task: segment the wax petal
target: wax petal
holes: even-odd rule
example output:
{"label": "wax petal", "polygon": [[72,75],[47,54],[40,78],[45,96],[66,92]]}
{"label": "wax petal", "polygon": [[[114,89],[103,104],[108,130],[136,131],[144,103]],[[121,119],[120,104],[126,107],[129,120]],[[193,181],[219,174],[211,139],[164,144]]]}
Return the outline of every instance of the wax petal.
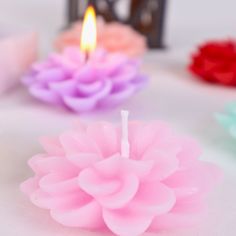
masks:
{"label": "wax petal", "polygon": [[181,205],[177,204],[173,209],[172,211],[164,215],[159,216],[155,217],[152,223],[151,229],[154,230],[158,230],[171,229],[191,227],[202,222],[203,222],[206,211],[206,207],[204,201],[200,200],[201,201],[194,202],[190,202],[182,203]]}
{"label": "wax petal", "polygon": [[37,172],[46,174],[49,173],[53,173],[57,172],[58,173],[63,172],[67,175],[72,175],[78,173],[78,170],[74,165],[67,161],[68,160],[64,157],[60,157],[55,156],[45,157],[41,155],[37,156],[35,156],[32,160],[31,158],[30,166]]}
{"label": "wax petal", "polygon": [[98,146],[99,146],[103,156],[106,157],[110,156],[116,153],[118,148],[119,148],[119,137],[117,136],[117,132],[116,128],[109,123],[105,122],[101,122],[99,123],[90,125],[87,130],[87,133],[90,138],[95,141]]}
{"label": "wax petal", "polygon": [[52,81],[59,81],[64,79],[66,75],[63,70],[62,70],[55,68],[49,68],[51,69],[41,71],[37,74],[36,79],[38,80],[47,82]]}
{"label": "wax petal", "polygon": [[72,155],[76,154],[80,152],[84,153],[85,152],[92,152],[99,153],[99,150],[95,142],[85,133],[78,133],[71,131],[72,132],[67,132],[63,134],[59,137],[60,139],[60,141],[67,155]]}
{"label": "wax petal", "polygon": [[69,192],[76,191],[78,188],[77,182],[77,178],[70,178],[55,173],[51,173],[47,175],[43,176],[39,182],[39,185],[42,190],[48,193],[52,193]]}
{"label": "wax petal", "polygon": [[77,86],[77,91],[82,94],[87,95],[93,94],[94,93],[98,91],[100,90],[98,89],[101,89],[103,85],[101,82],[102,81],[95,81],[91,83],[81,83],[78,85]]}
{"label": "wax petal", "polygon": [[93,164],[93,163],[98,161],[102,159],[101,155],[93,153],[82,153],[78,154],[68,155],[68,160],[74,164],[80,169],[82,169],[88,167]]}
{"label": "wax petal", "polygon": [[[109,53],[118,52],[131,57],[138,57],[142,55],[146,51],[147,47],[146,37],[135,31],[129,26],[115,22],[108,22],[110,23],[105,22],[101,19],[97,18],[97,43],[99,47],[106,49]],[[70,46],[75,46],[79,49],[82,29],[82,22],[78,21],[69,29],[61,33],[56,40],[55,45],[57,49],[61,50]]]}
{"label": "wax petal", "polygon": [[178,141],[181,142],[181,150],[177,155],[177,157],[180,162],[180,168],[186,168],[186,167],[194,165],[197,159],[201,154],[201,151],[199,146],[194,140],[187,138],[178,139],[180,140]]}
{"label": "wax petal", "polygon": [[183,198],[191,196],[197,194],[202,195],[207,193],[213,186],[219,182],[222,176],[221,173],[218,168],[213,165],[206,163],[196,163],[194,167],[182,171],[178,171],[165,180],[164,183],[174,190],[178,198]]}
{"label": "wax petal", "polygon": [[118,209],[123,207],[131,201],[134,197],[138,190],[139,185],[139,181],[137,177],[133,174],[126,174],[121,177],[122,181],[122,183],[119,190],[115,193],[105,196],[99,197],[97,198],[99,203],[104,207],[108,209]]}
{"label": "wax petal", "polygon": [[61,99],[57,93],[50,91],[50,90],[38,85],[34,85],[30,87],[30,93],[37,98],[45,102],[53,104],[61,104]]}
{"label": "wax petal", "polygon": [[72,209],[70,211],[56,210],[52,210],[51,212],[51,216],[57,221],[66,226],[77,227],[92,229],[101,228],[99,227],[103,226],[102,217],[101,207],[94,201],[91,202],[83,206],[78,208]]}
{"label": "wax petal", "polygon": [[20,185],[20,187],[21,191],[28,195],[29,196],[38,189],[39,186],[38,183],[40,179],[40,177],[36,176],[34,177],[32,177],[27,180]]}
{"label": "wax petal", "polygon": [[112,194],[117,191],[120,187],[120,181],[116,180],[105,181],[104,178],[97,173],[92,169],[85,169],[80,173],[78,182],[81,189],[82,189],[87,193],[93,196],[104,196],[108,194]]}
{"label": "wax petal", "polygon": [[159,183],[155,181],[149,181],[151,182],[147,182],[140,184],[139,189],[135,197],[134,202],[132,207],[138,211],[143,212],[148,212],[153,215],[157,216],[168,212],[172,209],[176,201],[174,192],[163,184]]}
{"label": "wax petal", "polygon": [[40,142],[41,144],[48,153],[48,154],[55,155],[59,155],[59,156],[64,154],[64,150],[63,149],[58,138],[56,136],[55,138],[51,137],[42,137],[40,140]]}
{"label": "wax petal", "polygon": [[59,94],[63,96],[68,96],[72,95],[76,93],[76,86],[77,82],[76,81],[72,79],[68,79],[68,80],[61,81],[56,83],[54,82],[49,83],[49,88],[50,86],[51,91],[54,91]]}
{"label": "wax petal", "polygon": [[175,155],[175,153],[170,153],[172,152],[168,151],[165,153],[162,151],[157,150],[159,149],[151,149],[147,151],[146,151],[143,157],[143,160],[154,160],[154,164],[151,172],[149,176],[152,179],[160,180],[164,179],[174,173],[179,167],[179,162]]}
{"label": "wax petal", "polygon": [[154,161],[153,160],[143,161],[142,162],[121,157],[118,153],[102,161],[98,162],[94,165],[94,169],[100,173],[102,173],[104,177],[108,178],[112,178],[113,176],[117,174],[121,174],[123,172],[136,173],[134,174],[140,178],[142,178],[147,177],[154,165]]}
{"label": "wax petal", "polygon": [[64,96],[64,100],[65,104],[73,110],[77,111],[81,111],[90,110],[96,106],[99,100],[107,96],[107,94],[109,94],[111,90],[111,83],[108,81],[107,80],[104,84],[104,85],[100,91],[94,95],[89,97],[84,97],[68,96]]}
{"label": "wax petal", "polygon": [[99,106],[106,107],[116,106],[118,104],[122,102],[132,95],[134,93],[135,89],[133,85],[129,84],[130,85],[127,85],[118,91],[116,91],[112,93],[105,98],[100,100],[99,102]]}
{"label": "wax petal", "polygon": [[75,192],[70,192],[54,196],[40,189],[38,189],[38,190],[31,194],[30,198],[33,203],[37,206],[41,208],[46,209],[65,211],[69,211],[72,209],[81,207],[85,205],[90,202],[91,202],[92,198],[81,190],[73,191]]}
{"label": "wax petal", "polygon": [[169,137],[170,133],[170,131],[164,123],[160,122],[157,121],[144,126],[137,131],[137,134],[135,138],[132,142],[132,153],[134,153],[136,157],[137,156],[141,157],[149,146],[153,147],[155,145],[152,145],[156,143],[160,140],[162,142]]}
{"label": "wax petal", "polygon": [[148,228],[151,224],[153,216],[152,218],[150,215],[140,214],[142,213],[138,214],[136,211],[122,210],[118,210],[114,211],[104,209],[103,212],[103,217],[106,224],[111,231],[115,234],[125,236],[137,236],[143,234]]}

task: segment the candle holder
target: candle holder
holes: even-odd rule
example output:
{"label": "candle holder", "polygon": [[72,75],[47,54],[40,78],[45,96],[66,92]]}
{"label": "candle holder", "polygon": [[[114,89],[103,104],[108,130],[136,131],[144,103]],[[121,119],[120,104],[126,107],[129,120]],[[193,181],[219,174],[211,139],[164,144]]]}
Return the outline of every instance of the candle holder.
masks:
{"label": "candle holder", "polygon": [[[128,17],[125,19],[119,16],[118,12],[116,11],[116,7],[119,1],[120,0],[98,0],[100,1],[93,0],[86,3],[93,4],[96,10],[97,14],[103,16],[105,20],[109,22],[114,21],[118,21],[127,24],[131,25],[134,29],[148,37],[147,38],[148,44],[150,48],[164,48],[164,31],[166,8],[167,4],[167,0],[130,0],[130,8],[128,13]],[[83,18],[84,11],[86,7],[85,1],[77,0],[68,0],[67,7],[67,20],[68,18],[67,26],[76,21]]]}

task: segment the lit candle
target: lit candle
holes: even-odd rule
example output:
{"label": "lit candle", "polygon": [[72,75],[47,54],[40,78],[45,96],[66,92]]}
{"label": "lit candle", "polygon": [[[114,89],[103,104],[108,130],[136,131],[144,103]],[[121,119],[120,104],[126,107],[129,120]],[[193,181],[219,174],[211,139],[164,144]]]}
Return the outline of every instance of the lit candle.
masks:
{"label": "lit candle", "polygon": [[[54,53],[47,58],[44,62],[34,64],[29,72],[25,77],[23,81],[29,87],[29,91],[33,96],[42,101],[50,104],[63,106],[75,112],[82,112],[96,109],[107,108],[112,108],[123,102],[134,94],[144,86],[148,78],[140,73],[140,61],[136,59],[132,59],[123,54],[113,53],[109,53],[103,49],[96,47],[96,17],[94,9],[90,5],[85,14],[80,47],[68,47],[61,53]],[[124,154],[126,157],[127,153],[125,150]]]}
{"label": "lit candle", "polygon": [[82,27],[81,42],[80,47],[81,51],[85,53],[85,58],[88,59],[90,53],[94,51],[96,48],[97,39],[96,20],[96,16],[94,8],[91,6],[89,6],[86,11]]}

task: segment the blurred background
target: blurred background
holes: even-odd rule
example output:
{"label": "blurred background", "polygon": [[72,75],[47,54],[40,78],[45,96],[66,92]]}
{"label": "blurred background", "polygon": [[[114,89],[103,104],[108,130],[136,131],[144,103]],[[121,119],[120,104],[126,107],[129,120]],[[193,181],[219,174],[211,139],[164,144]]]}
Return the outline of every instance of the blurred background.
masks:
{"label": "blurred background", "polygon": [[[227,37],[233,37],[236,33],[236,13],[235,15],[236,4],[236,0],[229,0],[225,1],[221,0],[168,0],[168,6],[166,28],[166,44],[170,48],[175,48],[184,47],[198,43],[205,39]],[[65,8],[67,0],[42,0],[38,1],[32,0],[0,0],[1,5],[0,10],[0,27],[12,30],[25,28],[37,30],[41,36],[41,45],[44,50],[48,49],[52,40],[57,32],[65,26],[65,18],[66,12]],[[119,7],[120,11],[125,14],[127,4],[128,0],[120,0]]]}

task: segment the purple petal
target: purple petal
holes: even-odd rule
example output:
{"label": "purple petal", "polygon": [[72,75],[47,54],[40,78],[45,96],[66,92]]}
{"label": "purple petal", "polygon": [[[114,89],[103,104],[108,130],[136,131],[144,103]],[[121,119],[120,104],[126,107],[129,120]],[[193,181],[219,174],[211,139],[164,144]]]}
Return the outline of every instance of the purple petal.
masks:
{"label": "purple petal", "polygon": [[61,100],[59,95],[56,93],[46,88],[42,87],[41,88],[38,84],[37,86],[31,86],[29,90],[32,95],[40,100],[41,100],[47,103],[56,104],[61,104]]}

